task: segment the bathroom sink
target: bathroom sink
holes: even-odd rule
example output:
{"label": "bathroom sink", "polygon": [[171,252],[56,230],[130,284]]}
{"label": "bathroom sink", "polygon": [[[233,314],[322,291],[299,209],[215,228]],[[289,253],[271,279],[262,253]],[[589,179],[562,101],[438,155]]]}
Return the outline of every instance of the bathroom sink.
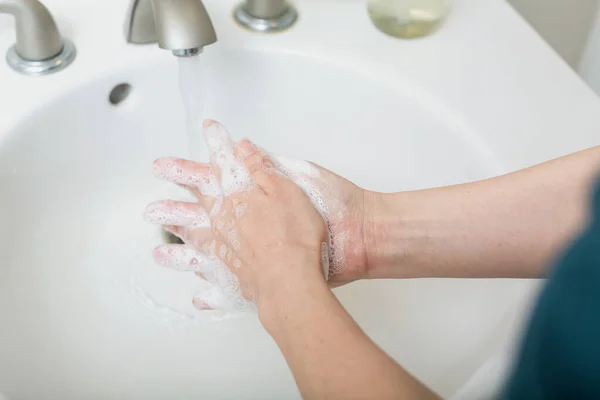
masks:
{"label": "bathroom sink", "polygon": [[[178,91],[178,60],[152,46],[126,46],[119,32],[123,5],[113,1],[90,17],[79,2],[51,1],[80,51],[79,59],[65,71],[39,79],[17,76],[5,66],[0,67],[0,277],[0,392],[10,399],[149,399],[234,398],[287,399],[300,397],[285,361],[255,316],[195,311],[190,297],[204,286],[199,278],[159,267],[152,262],[151,249],[166,239],[159,230],[141,220],[145,205],[161,198],[186,198],[186,192],[151,177],[151,162],[158,157],[189,155],[184,109]],[[202,53],[197,73],[204,76],[205,116],[221,121],[237,139],[247,136],[272,152],[314,161],[369,189],[383,191],[411,190],[483,179],[594,143],[592,125],[598,123],[598,101],[501,1],[483,7],[475,1],[456,1],[453,19],[436,36],[419,42],[399,42],[382,35],[369,25],[363,3],[356,1],[299,1],[301,20],[291,31],[271,36],[254,35],[237,27],[230,18],[233,1],[206,1],[221,40]],[[513,281],[429,280],[359,282],[336,290],[336,294],[360,325],[389,354],[444,397],[452,396],[518,329],[521,318],[513,318],[536,288],[534,283]],[[496,43],[500,53],[534,51],[538,65],[550,59],[557,89],[546,89],[529,63],[521,69],[488,69],[485,76],[505,80],[480,85],[482,65],[495,65],[494,59],[455,43],[475,10],[482,16],[497,14],[527,33],[525,43],[513,50]],[[108,101],[111,91],[119,84],[130,85],[130,94],[116,105]],[[473,71],[456,60],[462,52],[473,52]],[[577,130],[569,137],[558,132],[571,119]],[[323,27],[321,22],[339,18],[339,28]],[[91,26],[92,17],[107,20],[106,26]],[[12,40],[1,27],[0,44]],[[575,102],[581,107],[570,112],[566,106]],[[528,114],[521,110],[522,103],[530,104]],[[567,87],[562,99],[555,94]],[[546,141],[539,140],[543,126]]]}

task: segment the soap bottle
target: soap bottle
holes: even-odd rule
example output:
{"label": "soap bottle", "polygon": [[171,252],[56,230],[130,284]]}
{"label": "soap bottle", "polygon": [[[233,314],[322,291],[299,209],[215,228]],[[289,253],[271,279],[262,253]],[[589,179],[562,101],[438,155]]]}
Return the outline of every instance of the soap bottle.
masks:
{"label": "soap bottle", "polygon": [[445,17],[447,12],[447,0],[368,0],[368,11],[371,19],[377,28],[381,31],[391,36],[408,39],[426,36],[434,31]]}

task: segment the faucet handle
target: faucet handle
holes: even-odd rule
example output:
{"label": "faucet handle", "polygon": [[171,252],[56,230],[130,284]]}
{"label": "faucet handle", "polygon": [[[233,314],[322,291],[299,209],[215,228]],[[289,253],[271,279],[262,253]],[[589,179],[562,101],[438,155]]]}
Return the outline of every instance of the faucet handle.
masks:
{"label": "faucet handle", "polygon": [[234,17],[237,22],[244,27],[250,30],[260,32],[275,32],[285,30],[291,27],[296,21],[298,17],[297,10],[286,0],[246,0],[236,8],[234,12]]}
{"label": "faucet handle", "polygon": [[51,14],[45,6],[37,0],[0,0],[0,13],[5,13],[13,15],[16,21],[16,44],[9,49],[6,57],[9,64],[15,71],[30,75],[43,75],[61,70],[70,64],[76,58],[76,51],[74,45],[69,41],[62,38],[54,20]]}
{"label": "faucet handle", "polygon": [[125,26],[125,35],[127,43],[142,44],[156,43],[158,39],[152,3],[150,0],[132,0],[130,4],[127,14]]}

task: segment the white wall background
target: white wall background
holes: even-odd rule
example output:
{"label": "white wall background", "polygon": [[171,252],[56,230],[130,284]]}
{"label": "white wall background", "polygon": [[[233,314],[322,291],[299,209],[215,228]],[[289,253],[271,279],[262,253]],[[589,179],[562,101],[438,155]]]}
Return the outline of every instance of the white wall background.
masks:
{"label": "white wall background", "polygon": [[576,69],[591,87],[600,95],[600,0],[507,0],[571,66]]}
{"label": "white wall background", "polygon": [[579,71],[581,75],[596,92],[600,95],[600,8],[595,16],[595,20],[591,31],[589,37],[581,62],[579,66]]}
{"label": "white wall background", "polygon": [[594,23],[599,3],[599,0],[507,0],[573,68],[577,68],[584,53],[589,34]]}

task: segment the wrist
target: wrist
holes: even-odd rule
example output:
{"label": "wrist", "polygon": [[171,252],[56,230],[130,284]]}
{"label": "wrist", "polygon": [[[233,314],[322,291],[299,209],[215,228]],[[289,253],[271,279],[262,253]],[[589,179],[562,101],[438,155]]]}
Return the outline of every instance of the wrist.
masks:
{"label": "wrist", "polygon": [[309,306],[311,302],[327,293],[331,293],[321,272],[320,274],[304,274],[292,277],[280,281],[276,284],[270,286],[268,290],[263,290],[257,300],[259,318],[264,328],[273,336],[274,331],[283,327],[301,310]]}
{"label": "wrist", "polygon": [[416,210],[411,211],[409,206],[411,193],[419,193],[415,192],[396,193],[392,194],[373,192],[367,192],[365,196],[365,211],[364,238],[366,253],[366,279],[373,279],[405,276],[401,271],[406,263],[406,255],[410,253],[411,240],[407,235],[406,223],[407,218],[414,218]]}

